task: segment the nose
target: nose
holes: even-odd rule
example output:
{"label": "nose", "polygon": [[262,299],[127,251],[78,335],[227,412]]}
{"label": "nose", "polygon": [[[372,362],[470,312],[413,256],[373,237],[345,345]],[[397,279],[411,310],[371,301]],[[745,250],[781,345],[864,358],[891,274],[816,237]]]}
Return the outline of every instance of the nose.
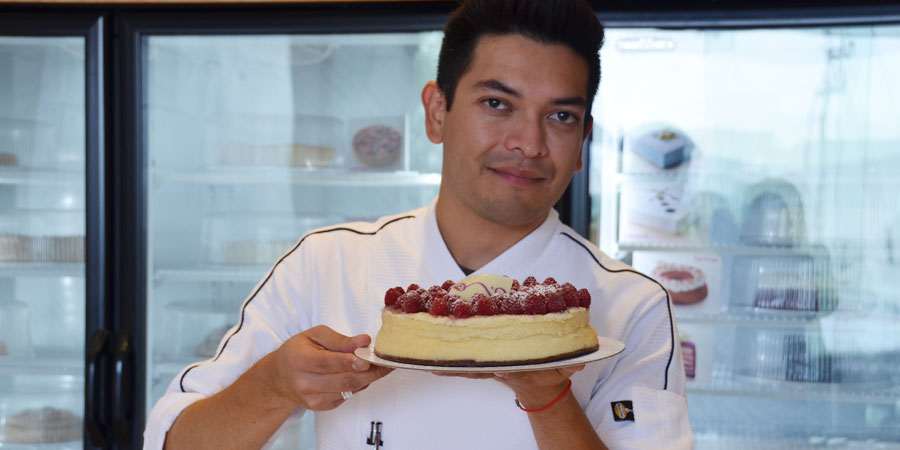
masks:
{"label": "nose", "polygon": [[524,117],[517,120],[511,120],[509,126],[506,138],[506,149],[513,151],[519,150],[525,158],[534,158],[544,156],[546,152],[545,132],[539,120],[525,119]]}

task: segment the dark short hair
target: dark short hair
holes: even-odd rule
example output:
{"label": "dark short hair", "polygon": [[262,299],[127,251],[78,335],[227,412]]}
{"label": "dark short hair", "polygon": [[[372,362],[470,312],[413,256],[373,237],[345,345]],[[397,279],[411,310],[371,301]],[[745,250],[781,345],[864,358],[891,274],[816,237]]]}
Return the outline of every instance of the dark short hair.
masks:
{"label": "dark short hair", "polygon": [[602,26],[588,3],[583,0],[468,0],[452,13],[445,26],[443,39],[438,61],[437,82],[446,99],[447,111],[451,107],[458,82],[471,64],[476,46],[481,37],[488,35],[519,34],[541,43],[566,45],[585,60],[588,66],[588,83],[586,87],[588,114],[600,81],[600,68],[599,51],[603,43],[604,34]]}

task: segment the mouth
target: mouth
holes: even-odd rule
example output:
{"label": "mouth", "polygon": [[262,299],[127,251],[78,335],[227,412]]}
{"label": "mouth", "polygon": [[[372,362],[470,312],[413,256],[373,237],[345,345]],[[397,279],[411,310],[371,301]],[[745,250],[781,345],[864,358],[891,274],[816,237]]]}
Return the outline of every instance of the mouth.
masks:
{"label": "mouth", "polygon": [[498,168],[488,168],[488,170],[514,185],[525,187],[532,186],[541,182],[545,179],[542,175],[536,172],[515,167],[500,167]]}

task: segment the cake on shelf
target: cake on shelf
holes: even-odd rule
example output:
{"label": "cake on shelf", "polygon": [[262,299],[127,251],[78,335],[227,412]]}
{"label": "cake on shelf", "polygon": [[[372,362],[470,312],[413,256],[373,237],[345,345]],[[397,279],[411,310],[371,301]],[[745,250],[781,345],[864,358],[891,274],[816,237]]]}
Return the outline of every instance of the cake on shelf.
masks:
{"label": "cake on shelf", "polygon": [[0,152],[0,166],[18,166],[18,159],[17,155],[10,153]]}
{"label": "cake on shelf", "polygon": [[442,366],[487,366],[531,364],[558,360],[590,353],[600,348],[597,333],[589,323],[590,293],[585,289],[577,289],[569,283],[559,284],[551,277],[539,284],[533,276],[520,283],[512,278],[489,274],[477,274],[455,283],[449,280],[440,285],[424,289],[413,283],[405,290],[401,287],[390,288],[386,293],[381,326],[375,341],[375,354],[384,359],[400,362]]}
{"label": "cake on shelf", "polygon": [[27,236],[17,234],[5,233],[0,233],[0,261],[13,262],[25,261],[28,259],[27,250],[29,244]]}
{"label": "cake on shelf", "polygon": [[219,149],[218,158],[219,164],[229,166],[281,166],[322,168],[334,166],[336,151],[333,147],[317,145],[311,145],[300,143],[284,145],[261,145],[239,144],[226,145]]}
{"label": "cake on shelf", "polygon": [[38,444],[62,442],[80,440],[82,435],[82,422],[79,416],[69,411],[50,407],[46,407],[39,409],[27,409],[7,419],[4,427],[3,442],[14,444]]}
{"label": "cake on shelf", "polygon": [[685,265],[669,264],[661,261],[652,272],[652,276],[660,282],[670,294],[673,303],[680,305],[685,305],[698,303],[706,299],[708,293],[708,289],[703,272],[699,269],[693,266]]}
{"label": "cake on shelf", "polygon": [[13,262],[79,262],[84,261],[84,250],[85,240],[84,236],[29,236],[20,234],[0,233],[0,261]]}
{"label": "cake on shelf", "polygon": [[396,161],[401,154],[403,149],[403,137],[401,133],[392,127],[381,124],[367,127],[359,131],[354,135],[352,145],[355,156],[361,162],[367,165],[374,166],[382,166],[390,164]]}

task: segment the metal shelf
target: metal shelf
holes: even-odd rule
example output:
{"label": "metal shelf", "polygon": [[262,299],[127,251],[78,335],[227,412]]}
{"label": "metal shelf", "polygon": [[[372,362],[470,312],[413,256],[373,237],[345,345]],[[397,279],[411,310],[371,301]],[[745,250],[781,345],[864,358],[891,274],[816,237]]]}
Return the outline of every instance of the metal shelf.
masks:
{"label": "metal shelf", "polygon": [[[771,437],[771,430],[753,432],[750,436],[730,436],[721,432],[693,432],[697,450],[779,450],[783,449],[802,450],[840,449],[845,450],[869,450],[873,449],[888,450],[900,450],[900,442],[891,442],[865,436],[865,430],[858,431],[853,438],[830,436],[825,435],[824,430],[808,430],[808,438]],[[718,423],[692,422],[692,428],[696,429],[701,427],[712,429],[733,426],[728,423]]]}
{"label": "metal shelf", "polygon": [[7,277],[34,276],[48,276],[55,277],[59,276],[78,277],[84,277],[85,273],[85,267],[84,263],[67,263],[45,262],[0,262],[0,276]]}
{"label": "metal shelf", "polygon": [[692,324],[706,324],[726,326],[746,326],[755,327],[764,326],[770,328],[791,328],[814,327],[819,326],[819,320],[832,314],[832,312],[818,311],[785,311],[748,308],[742,311],[730,311],[718,313],[690,313],[676,310],[677,323]]}
{"label": "metal shelf", "polygon": [[51,351],[45,352],[37,351],[35,357],[12,357],[8,356],[0,358],[0,376],[45,376],[49,375],[72,376],[82,377],[84,373],[84,358],[82,354],[58,351]]}
{"label": "metal shelf", "polygon": [[776,247],[754,246],[742,244],[725,244],[713,243],[709,244],[666,242],[645,242],[639,243],[618,242],[618,251],[663,251],[716,253],[722,255],[728,254],[758,256],[793,256],[804,255],[815,256],[819,255],[827,256],[827,249],[822,246],[807,246]]}
{"label": "metal shelf", "polygon": [[687,394],[736,397],[774,398],[784,400],[797,400],[831,402],[895,405],[900,401],[900,386],[893,380],[869,383],[845,383],[801,382],[780,381],[761,378],[742,377],[738,379],[724,375],[716,376],[715,371],[712,380],[706,384],[688,383]]}
{"label": "metal shelf", "polygon": [[159,281],[201,281],[224,282],[239,282],[256,283],[262,279],[271,266],[209,266],[178,268],[165,268],[157,269],[154,273],[154,280]]}
{"label": "metal shelf", "polygon": [[0,167],[0,185],[35,185],[39,186],[50,185],[73,185],[85,183],[85,173],[81,171],[34,170],[22,168]]}

